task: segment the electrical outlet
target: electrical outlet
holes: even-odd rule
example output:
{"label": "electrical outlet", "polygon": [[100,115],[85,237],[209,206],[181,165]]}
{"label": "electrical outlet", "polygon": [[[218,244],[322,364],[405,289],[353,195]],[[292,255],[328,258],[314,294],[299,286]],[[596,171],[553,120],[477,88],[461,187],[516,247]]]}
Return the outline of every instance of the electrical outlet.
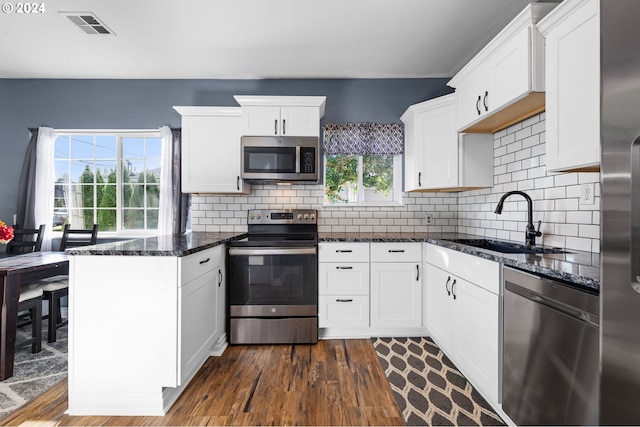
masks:
{"label": "electrical outlet", "polygon": [[589,183],[580,185],[580,205],[591,205],[595,203],[595,188],[593,183]]}
{"label": "electrical outlet", "polygon": [[428,225],[433,225],[434,223],[433,219],[433,215],[431,214],[426,214],[425,217],[427,226]]}

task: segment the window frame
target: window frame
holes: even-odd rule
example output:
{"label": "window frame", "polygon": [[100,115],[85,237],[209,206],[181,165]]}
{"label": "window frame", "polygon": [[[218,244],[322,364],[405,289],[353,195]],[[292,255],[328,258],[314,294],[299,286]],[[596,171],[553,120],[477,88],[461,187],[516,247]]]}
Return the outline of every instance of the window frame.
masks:
{"label": "window frame", "polygon": [[[358,166],[357,170],[358,176],[358,202],[352,203],[331,203],[327,200],[326,193],[326,177],[323,184],[323,198],[322,207],[378,207],[403,206],[402,178],[403,176],[403,154],[393,154],[393,200],[387,201],[364,201],[363,169],[364,163],[362,154],[343,155],[346,156],[358,156]],[[323,176],[327,177],[327,154],[323,154]]]}
{"label": "window frame", "polygon": [[[123,195],[122,170],[124,162],[126,162],[123,152],[122,141],[125,138],[156,138],[161,141],[161,133],[159,129],[129,129],[125,130],[117,129],[76,130],[62,129],[55,129],[56,139],[60,136],[116,136],[116,147],[115,170],[117,179],[116,184],[116,230],[100,230],[100,235],[108,237],[144,237],[155,236],[159,233],[157,229],[123,229],[123,218],[125,207],[122,199]],[[61,236],[62,230],[52,230],[54,238]],[[146,197],[143,197],[144,201],[144,211],[148,210]],[[51,186],[56,187],[57,176]],[[54,155],[53,161],[62,160]],[[69,154],[69,161],[76,160]],[[96,161],[95,154],[92,160]],[[95,216],[95,207],[92,207]],[[94,187],[94,198],[95,196],[95,184]],[[162,167],[162,162],[160,158],[160,164]],[[157,185],[161,185],[160,180]],[[53,206],[52,211],[56,208]]]}

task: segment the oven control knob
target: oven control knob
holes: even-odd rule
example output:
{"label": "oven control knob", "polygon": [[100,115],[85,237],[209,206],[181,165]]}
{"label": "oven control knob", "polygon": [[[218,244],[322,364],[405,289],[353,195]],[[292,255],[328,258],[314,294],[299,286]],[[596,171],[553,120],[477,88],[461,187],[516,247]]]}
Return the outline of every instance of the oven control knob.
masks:
{"label": "oven control knob", "polygon": [[260,218],[261,220],[261,214],[256,214],[255,218],[259,220]]}
{"label": "oven control knob", "polygon": [[255,216],[252,212],[249,216],[249,219],[252,220],[256,217]]}
{"label": "oven control knob", "polygon": [[310,217],[310,218],[312,221],[315,220],[316,217],[315,214],[311,214]]}
{"label": "oven control knob", "polygon": [[309,219],[309,214],[304,214],[304,219],[307,220]]}
{"label": "oven control knob", "polygon": [[276,311],[277,311],[275,307],[272,307],[271,310],[272,313],[276,313]]}
{"label": "oven control knob", "polygon": [[302,214],[298,214],[297,217],[298,220],[301,220],[303,218]]}

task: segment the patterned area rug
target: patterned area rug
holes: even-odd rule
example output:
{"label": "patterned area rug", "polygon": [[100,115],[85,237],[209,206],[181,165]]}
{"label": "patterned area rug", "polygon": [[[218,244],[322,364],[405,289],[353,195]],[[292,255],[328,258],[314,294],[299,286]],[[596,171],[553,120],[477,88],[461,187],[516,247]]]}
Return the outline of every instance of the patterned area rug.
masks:
{"label": "patterned area rug", "polygon": [[430,338],[372,338],[372,342],[406,424],[411,426],[418,425],[505,425],[501,418],[497,415],[486,401],[471,385]]}
{"label": "patterned area rug", "polygon": [[[14,376],[0,382],[0,419],[2,419],[35,397],[39,395],[66,377],[68,372],[67,353],[68,334],[66,326],[58,329],[56,342],[50,344],[46,342],[47,330],[47,320],[43,320],[43,331],[42,352],[32,355],[30,346],[24,347],[16,351],[14,365]],[[18,329],[17,341],[21,341],[30,336],[32,330],[28,327]]]}

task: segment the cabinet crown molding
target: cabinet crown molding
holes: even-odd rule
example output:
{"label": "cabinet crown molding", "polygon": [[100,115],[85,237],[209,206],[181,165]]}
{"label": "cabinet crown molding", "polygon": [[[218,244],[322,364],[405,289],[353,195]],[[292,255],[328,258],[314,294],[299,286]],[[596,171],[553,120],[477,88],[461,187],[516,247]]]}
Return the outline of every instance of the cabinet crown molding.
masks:
{"label": "cabinet crown molding", "polygon": [[269,96],[247,95],[235,95],[234,99],[242,106],[301,106],[318,107],[320,111],[321,118],[324,114],[326,100],[326,96]]}
{"label": "cabinet crown molding", "polygon": [[175,110],[183,116],[228,116],[233,117],[235,116],[240,117],[241,113],[241,107],[228,107],[206,106],[173,106],[174,111]]}
{"label": "cabinet crown molding", "polygon": [[449,94],[434,98],[409,106],[400,118],[403,123],[412,118],[416,114],[423,112],[432,110],[432,109],[450,105],[455,103],[455,93]]}
{"label": "cabinet crown molding", "polygon": [[530,25],[535,32],[535,24],[539,21],[558,5],[555,3],[530,3],[476,55],[447,83],[448,86],[456,88],[460,80],[461,80],[474,71],[477,66],[484,61],[497,49],[503,45],[515,35],[518,31]]}
{"label": "cabinet crown molding", "polygon": [[599,14],[599,1],[589,0],[565,0],[553,10],[553,13],[550,13],[540,20],[536,25],[541,34],[546,37],[549,31],[551,30],[573,14],[578,9],[583,8],[592,7],[591,15]]}

